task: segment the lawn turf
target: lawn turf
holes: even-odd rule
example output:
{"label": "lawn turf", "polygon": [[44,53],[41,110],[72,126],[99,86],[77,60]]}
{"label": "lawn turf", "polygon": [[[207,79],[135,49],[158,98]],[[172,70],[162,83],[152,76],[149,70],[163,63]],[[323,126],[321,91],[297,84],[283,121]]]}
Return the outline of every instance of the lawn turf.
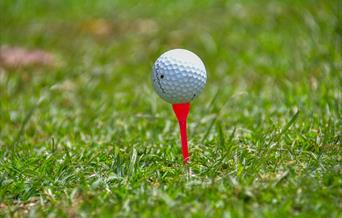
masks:
{"label": "lawn turf", "polygon": [[[0,216],[63,217],[88,216],[105,217],[118,216],[175,217],[342,217],[342,49],[342,2],[338,0],[324,1],[297,1],[293,0],[277,1],[131,1],[125,2],[103,1],[17,1],[5,0],[0,2],[0,45],[5,46],[17,46],[32,49],[44,49],[58,57],[54,67],[39,66],[16,68],[0,67]],[[177,124],[170,105],[161,100],[153,91],[150,75],[153,62],[163,52],[173,48],[185,48],[197,53],[206,65],[208,77],[207,85],[203,92],[192,104],[188,129],[192,174],[183,166]]]}

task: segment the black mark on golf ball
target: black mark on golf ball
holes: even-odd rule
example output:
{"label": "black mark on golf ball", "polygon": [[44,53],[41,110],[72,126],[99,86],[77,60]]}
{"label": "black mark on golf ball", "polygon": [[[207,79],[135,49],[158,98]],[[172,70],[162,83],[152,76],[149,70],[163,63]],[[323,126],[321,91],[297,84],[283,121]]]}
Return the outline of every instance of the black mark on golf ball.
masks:
{"label": "black mark on golf ball", "polygon": [[157,83],[161,91],[165,94],[167,93],[165,91],[161,84],[159,77],[159,72],[158,71],[160,70],[156,69],[155,71],[156,75]]}
{"label": "black mark on golf ball", "polygon": [[163,79],[164,77],[164,75],[161,75],[160,78]]}
{"label": "black mark on golf ball", "polygon": [[193,94],[193,97],[190,99],[193,100],[196,96],[196,94]]}

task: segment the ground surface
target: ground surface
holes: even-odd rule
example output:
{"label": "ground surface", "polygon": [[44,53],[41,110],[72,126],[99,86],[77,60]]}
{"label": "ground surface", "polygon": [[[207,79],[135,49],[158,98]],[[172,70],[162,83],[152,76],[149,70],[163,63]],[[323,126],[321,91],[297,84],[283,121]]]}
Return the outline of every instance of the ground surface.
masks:
{"label": "ground surface", "polygon": [[[28,49],[40,49],[54,56],[54,62],[47,65],[38,62],[34,65],[2,66],[0,72],[0,216],[53,216],[61,217],[88,216],[145,216],[250,217],[342,217],[342,149],[341,144],[342,114],[342,28],[341,1],[227,1],[151,1],[124,3],[114,3],[110,1],[48,1],[4,1],[0,2],[0,42],[3,47],[18,47]],[[208,73],[208,83],[203,93],[193,102],[189,120],[189,129],[192,177],[184,168],[179,144],[178,127],[170,106],[156,95],[151,87],[150,74],[152,63],[163,51],[178,47],[192,50],[204,60]]]}

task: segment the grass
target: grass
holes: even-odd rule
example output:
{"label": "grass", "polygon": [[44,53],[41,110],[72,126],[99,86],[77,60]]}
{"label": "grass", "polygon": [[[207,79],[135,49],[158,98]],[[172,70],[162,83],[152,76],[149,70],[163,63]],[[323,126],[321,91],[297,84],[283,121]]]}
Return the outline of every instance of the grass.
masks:
{"label": "grass", "polygon": [[[173,217],[342,217],[342,149],[341,145],[342,113],[342,4],[339,0],[325,1],[184,1],[131,1],[127,3],[107,1],[4,1],[0,2],[0,44],[45,49],[58,57],[58,64],[54,67],[0,68],[0,217],[63,217],[86,216],[107,217],[118,216]],[[193,176],[189,176],[182,162],[177,123],[170,106],[159,98],[153,91],[150,79],[151,65],[163,51],[178,47],[192,50],[204,60],[208,74],[206,90],[192,103],[188,132]]]}

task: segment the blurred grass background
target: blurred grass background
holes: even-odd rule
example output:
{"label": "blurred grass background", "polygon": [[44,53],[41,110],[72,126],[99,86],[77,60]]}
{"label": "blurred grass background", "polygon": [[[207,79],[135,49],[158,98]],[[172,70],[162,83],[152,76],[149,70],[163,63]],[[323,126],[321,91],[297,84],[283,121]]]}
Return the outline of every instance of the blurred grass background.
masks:
{"label": "blurred grass background", "polygon": [[[5,0],[0,2],[0,43],[2,48],[15,47],[42,50],[54,56],[53,65],[11,66],[0,65],[0,214],[6,216],[125,216],[129,215],[156,216],[253,216],[269,217],[308,216],[341,217],[342,182],[341,160],[342,14],[342,4],[340,0],[322,1],[307,0],[303,1],[143,1],[13,1]],[[172,48],[185,48],[198,54],[206,65],[208,76],[207,86],[201,95],[193,102],[189,128],[191,165],[196,176],[188,179],[182,165],[177,125],[169,105],[159,99],[152,89],[150,78],[152,64],[161,53]]]}

